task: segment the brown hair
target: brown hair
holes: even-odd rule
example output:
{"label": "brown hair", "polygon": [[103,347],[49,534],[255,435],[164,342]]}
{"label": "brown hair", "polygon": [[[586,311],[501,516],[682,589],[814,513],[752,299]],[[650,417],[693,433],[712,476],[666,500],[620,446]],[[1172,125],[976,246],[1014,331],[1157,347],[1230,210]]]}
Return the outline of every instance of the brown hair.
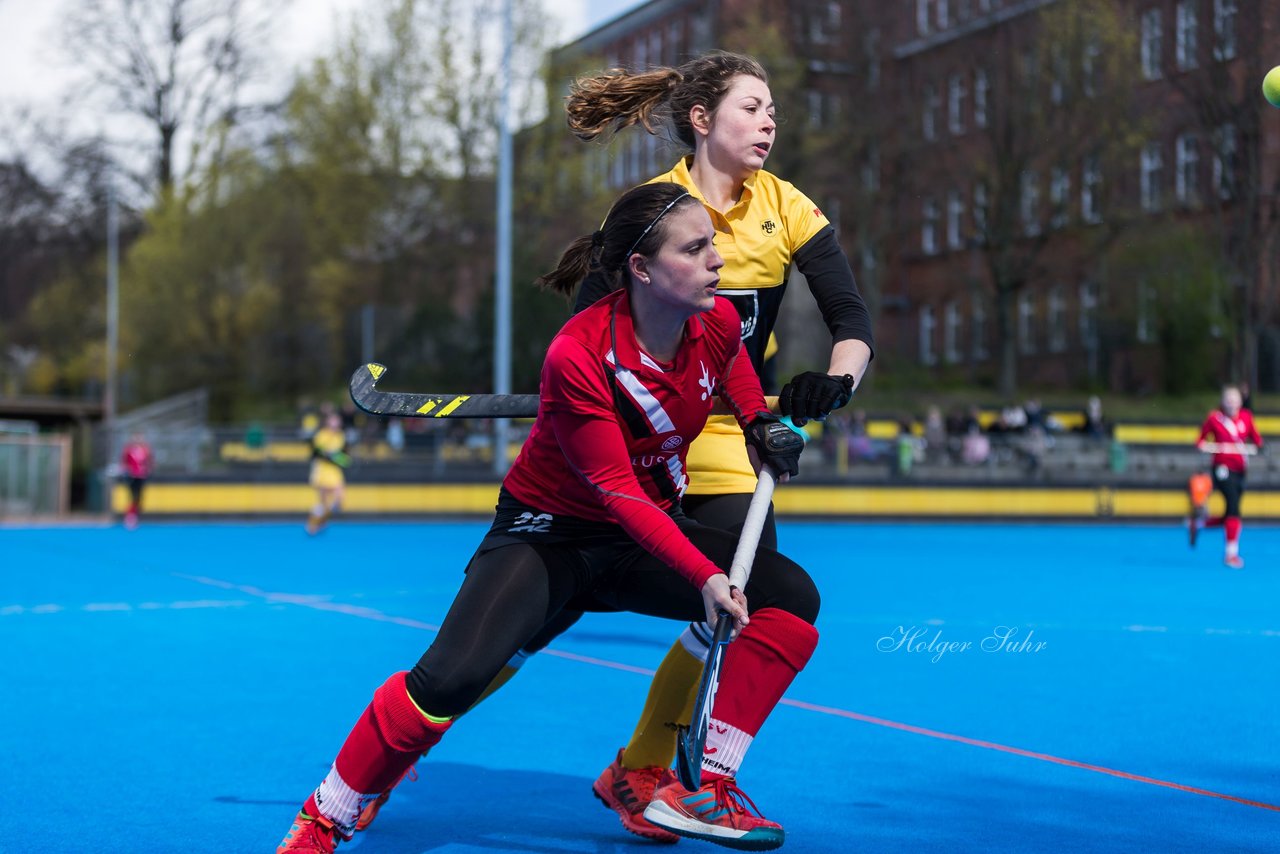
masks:
{"label": "brown hair", "polygon": [[610,284],[616,288],[626,263],[632,254],[651,255],[661,247],[666,237],[665,221],[667,213],[689,204],[701,204],[682,185],[666,182],[642,184],[626,192],[614,203],[600,230],[577,239],[565,250],[555,270],[537,279],[536,284],[545,289],[571,295],[578,284],[591,272],[599,270],[612,278]]}
{"label": "brown hair", "polygon": [[689,118],[690,109],[699,104],[713,113],[728,90],[730,80],[736,75],[748,75],[768,83],[767,73],[757,61],[744,55],[717,50],[685,63],[677,68],[665,67],[633,73],[619,68],[575,80],[565,101],[569,128],[581,139],[590,140],[605,133],[612,133],[638,123],[649,133],[656,134],[654,113],[666,104],[676,137],[691,148],[695,146],[695,137]]}

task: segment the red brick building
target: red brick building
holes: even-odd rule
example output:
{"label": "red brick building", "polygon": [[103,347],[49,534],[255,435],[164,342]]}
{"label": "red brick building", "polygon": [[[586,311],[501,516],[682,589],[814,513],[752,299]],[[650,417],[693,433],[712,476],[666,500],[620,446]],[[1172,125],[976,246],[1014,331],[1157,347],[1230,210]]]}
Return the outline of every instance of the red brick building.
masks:
{"label": "red brick building", "polygon": [[[811,195],[834,222],[877,319],[878,372],[965,382],[1018,382],[1043,387],[1101,386],[1118,391],[1180,390],[1233,377],[1280,389],[1280,111],[1267,106],[1258,88],[1267,69],[1280,63],[1280,0],[807,0],[778,5],[755,0],[652,0],[557,51],[556,68],[670,65],[714,47],[752,52],[769,68],[782,122],[770,169]],[[615,191],[667,168],[680,150],[644,133],[626,132],[608,147],[590,148],[591,174]],[[789,300],[780,328],[782,370],[823,360],[825,343],[807,331],[818,322],[806,294]]]}

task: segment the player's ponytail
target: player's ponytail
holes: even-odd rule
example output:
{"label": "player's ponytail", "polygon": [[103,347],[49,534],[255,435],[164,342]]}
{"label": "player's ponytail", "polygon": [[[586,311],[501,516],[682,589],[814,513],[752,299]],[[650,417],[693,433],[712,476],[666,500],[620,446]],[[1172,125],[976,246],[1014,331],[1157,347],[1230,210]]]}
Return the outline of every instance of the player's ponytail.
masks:
{"label": "player's ponytail", "polygon": [[598,272],[610,278],[610,290],[628,283],[623,273],[631,254],[651,255],[661,247],[667,233],[663,223],[669,212],[686,204],[700,204],[683,186],[666,182],[656,182],[638,186],[626,192],[615,202],[599,231],[576,239],[563,254],[555,270],[537,279],[535,283],[544,289],[568,295],[591,273]]}
{"label": "player's ponytail", "polygon": [[639,123],[650,134],[660,134],[660,119],[664,116],[670,121],[675,137],[690,148],[694,148],[696,139],[689,118],[692,107],[700,106],[713,113],[727,93],[732,78],[738,75],[754,76],[767,84],[767,73],[757,61],[745,55],[721,51],[713,51],[674,68],[664,67],[634,73],[619,69],[575,79],[565,102],[568,125],[572,132],[581,139],[588,141]]}
{"label": "player's ponytail", "polygon": [[585,76],[574,81],[565,102],[568,126],[577,137],[588,141],[639,123],[650,133],[658,133],[653,113],[667,101],[672,91],[683,79],[679,70],[665,67],[635,74],[618,68],[601,74]]}

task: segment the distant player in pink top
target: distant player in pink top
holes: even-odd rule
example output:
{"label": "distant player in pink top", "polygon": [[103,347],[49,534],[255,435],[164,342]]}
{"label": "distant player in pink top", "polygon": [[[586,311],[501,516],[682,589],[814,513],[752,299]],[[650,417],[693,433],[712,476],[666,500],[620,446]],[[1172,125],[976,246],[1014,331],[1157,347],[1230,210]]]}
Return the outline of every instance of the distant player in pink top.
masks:
{"label": "distant player in pink top", "polygon": [[1225,562],[1228,567],[1242,569],[1245,563],[1239,555],[1239,539],[1242,527],[1240,507],[1244,489],[1248,455],[1255,453],[1262,447],[1263,441],[1255,426],[1250,411],[1243,408],[1241,390],[1233,385],[1223,389],[1221,408],[1211,411],[1201,429],[1197,445],[1200,450],[1213,454],[1211,462],[1214,485],[1226,501],[1224,515],[1207,519],[1206,527],[1224,526],[1226,538]]}
{"label": "distant player in pink top", "polygon": [[154,465],[153,453],[141,433],[134,433],[122,451],[121,464],[130,492],[130,504],[124,518],[125,526],[130,529],[136,528],[139,520],[143,491],[147,480],[151,475]]}
{"label": "distant player in pink top", "polygon": [[[395,673],[375,693],[318,789],[307,799],[277,851],[328,852],[353,834],[362,809],[399,778],[474,704],[501,669],[562,609],[635,612],[682,621],[715,619],[723,607],[741,632],[727,650],[697,792],[687,792],[675,781],[655,792],[650,810],[661,804],[668,830],[739,849],[766,850],[783,844],[783,828],[755,813],[736,782],[737,769],[762,724],[816,648],[819,595],[805,570],[772,549],[760,548],[744,591],[730,586],[727,575],[738,537],[727,531],[698,524],[682,512],[687,450],[719,397],[734,411],[756,465],[767,464],[783,480],[796,473],[803,440],[767,411],[760,382],[741,341],[739,312],[716,294],[723,260],[713,245],[714,229],[703,204],[677,183],[651,183],[630,190],[617,201],[600,230],[571,244],[555,271],[539,280],[546,287],[569,295],[591,269],[613,274],[624,287],[571,318],[549,345],[541,376],[538,419],[500,490],[494,523],[467,566],[465,579],[433,643],[411,671]],[[442,814],[434,839],[450,818]]]}

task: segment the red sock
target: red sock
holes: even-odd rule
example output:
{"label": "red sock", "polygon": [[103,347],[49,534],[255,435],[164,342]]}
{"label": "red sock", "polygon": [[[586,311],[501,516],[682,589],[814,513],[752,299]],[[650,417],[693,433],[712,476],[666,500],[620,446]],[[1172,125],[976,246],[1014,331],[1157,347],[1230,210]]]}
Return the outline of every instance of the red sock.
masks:
{"label": "red sock", "polygon": [[427,719],[408,696],[405,681],[406,673],[402,671],[393,675],[375,691],[373,700],[361,716],[343,745],[335,761],[335,766],[343,781],[356,792],[367,793],[382,792],[401,777],[423,752],[437,744],[452,722],[438,723]]}
{"label": "red sock", "polygon": [[[812,625],[786,611],[774,608],[765,608],[751,614],[749,626],[728,646],[713,713],[714,720],[738,729],[749,739],[754,737],[795,677],[806,665],[816,647],[819,633]],[[704,769],[703,782],[719,775]]]}
{"label": "red sock", "polygon": [[1238,542],[1242,527],[1242,520],[1238,517],[1233,516],[1226,518],[1224,523],[1226,540],[1229,549],[1234,555]]}
{"label": "red sock", "polygon": [[1204,526],[1207,528],[1210,527],[1217,527],[1222,525],[1225,517],[1217,516],[1207,519]]}

